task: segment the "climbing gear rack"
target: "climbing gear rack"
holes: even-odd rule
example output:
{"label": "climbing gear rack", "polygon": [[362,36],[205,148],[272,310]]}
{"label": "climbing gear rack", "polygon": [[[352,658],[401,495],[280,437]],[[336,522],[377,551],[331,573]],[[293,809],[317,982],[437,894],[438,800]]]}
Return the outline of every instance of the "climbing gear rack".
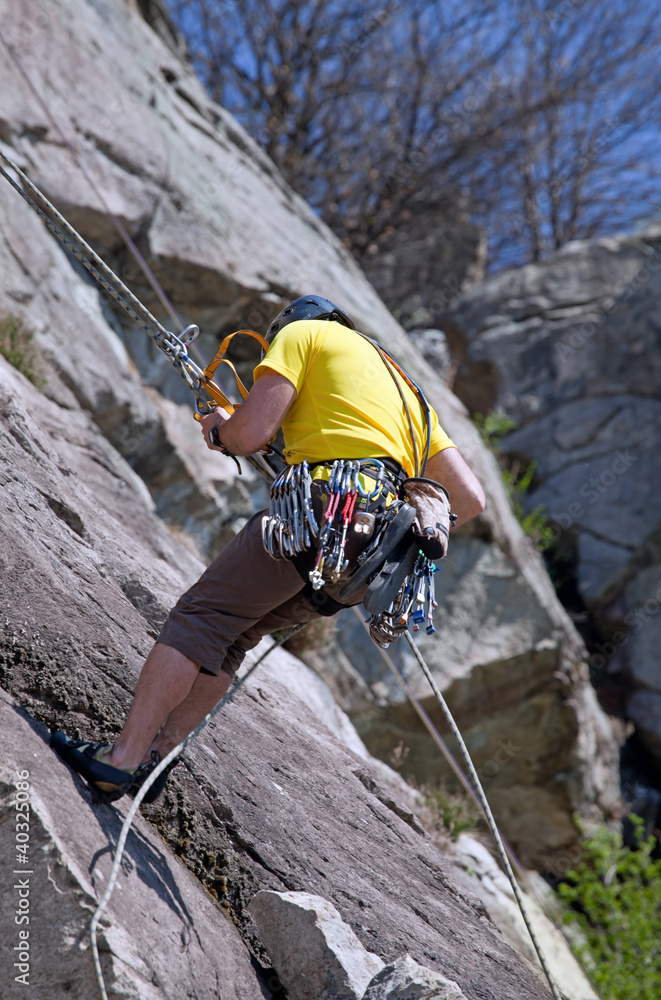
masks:
{"label": "climbing gear rack", "polygon": [[412,570],[405,578],[395,599],[385,611],[372,615],[368,620],[370,636],[383,649],[401,638],[410,626],[415,633],[424,623],[427,636],[436,632],[433,620],[433,614],[438,605],[435,596],[434,575],[438,569],[431,560],[419,552]]}
{"label": "climbing gear rack", "polygon": [[[364,503],[365,507],[383,497],[384,504],[397,495],[388,481],[384,464],[379,459],[366,459],[346,460],[338,459],[332,463],[328,477],[328,499],[319,534],[317,554],[314,566],[309,573],[309,580],[314,590],[318,590],[328,582],[337,583],[342,575],[349,567],[349,561],[346,557],[346,547],[350,531],[360,535],[363,540],[369,541],[376,526],[376,516],[367,510],[356,510],[357,505]],[[365,476],[375,483],[371,488],[366,485]]]}
{"label": "climbing gear rack", "polygon": [[307,461],[304,460],[301,464],[288,466],[280,473],[271,485],[269,514],[262,517],[262,538],[265,549],[275,559],[290,558],[309,548],[314,540],[318,539],[319,529],[312,506],[311,489],[312,481]]}

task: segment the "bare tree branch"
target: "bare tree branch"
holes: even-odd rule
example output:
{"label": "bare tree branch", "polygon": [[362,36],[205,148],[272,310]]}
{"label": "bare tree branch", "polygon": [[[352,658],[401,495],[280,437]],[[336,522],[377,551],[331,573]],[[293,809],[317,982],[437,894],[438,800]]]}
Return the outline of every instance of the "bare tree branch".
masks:
{"label": "bare tree branch", "polygon": [[426,204],[430,238],[442,220],[449,230],[469,220],[487,229],[491,268],[540,259],[572,239],[618,230],[661,201],[658,165],[661,118],[661,8],[631,0],[364,0],[362,4],[340,0],[168,0],[172,15],[186,35],[193,61],[210,93],[247,125],[290,183],[314,206],[362,262],[377,259],[382,252],[396,253],[399,236],[423,224]]}

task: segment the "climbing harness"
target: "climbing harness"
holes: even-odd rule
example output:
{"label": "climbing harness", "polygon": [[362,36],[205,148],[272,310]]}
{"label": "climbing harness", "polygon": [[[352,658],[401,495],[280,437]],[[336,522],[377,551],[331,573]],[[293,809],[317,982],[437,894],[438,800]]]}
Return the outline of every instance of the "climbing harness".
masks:
{"label": "climbing harness", "polygon": [[[397,503],[397,491],[382,460],[370,458],[317,463],[311,470],[307,461],[286,467],[271,485],[269,513],[262,517],[262,536],[265,549],[274,559],[291,558],[309,550],[316,542],[317,548],[315,563],[308,576],[314,590],[318,590],[328,582],[336,583],[349,564],[345,550],[352,532],[367,543],[374,533],[377,517],[368,507],[376,505],[387,509],[391,503]],[[326,505],[318,523],[313,504],[313,485],[326,494]]]}
{"label": "climbing harness", "polygon": [[[236,407],[211,378],[220,364],[226,364],[235,373],[240,394],[244,400],[248,392],[240,380],[233,365],[225,356],[232,339],[239,333],[247,335],[258,341],[263,348],[269,347],[263,337],[254,331],[242,330],[225,337],[209,365],[203,369],[190,356],[189,347],[199,334],[199,328],[193,324],[186,327],[179,336],[166,330],[151,313],[133,294],[10,158],[0,151],[0,158],[20,180],[21,184],[0,164],[0,173],[42,219],[48,228],[148,335],[167,358],[196,398],[196,419],[220,406],[231,414]],[[252,455],[247,461],[269,478],[273,478],[273,471],[265,472],[263,461]],[[234,455],[235,460],[240,473],[240,464]]]}
{"label": "climbing harness", "polygon": [[[317,592],[328,583],[337,584],[350,565],[345,549],[351,532],[367,544],[357,558],[354,572],[340,592],[340,598],[348,603],[367,584],[362,603],[370,614],[371,637],[382,646],[398,641],[410,624],[415,632],[423,622],[428,635],[434,634],[433,611],[436,606],[434,587],[435,564],[419,548],[415,537],[409,533],[417,512],[397,496],[399,486],[391,481],[383,462],[378,459],[338,460],[310,468],[307,461],[286,467],[271,485],[269,513],[262,516],[262,538],[265,550],[275,559],[291,559],[317,545],[314,564],[307,574],[312,591]],[[318,524],[313,508],[312,489],[314,483],[326,486],[325,509]],[[322,613],[334,613],[345,605],[331,600],[328,611],[322,611],[321,602],[315,599],[312,604]],[[380,500],[378,515],[366,508]],[[376,572],[376,581],[368,582]]]}

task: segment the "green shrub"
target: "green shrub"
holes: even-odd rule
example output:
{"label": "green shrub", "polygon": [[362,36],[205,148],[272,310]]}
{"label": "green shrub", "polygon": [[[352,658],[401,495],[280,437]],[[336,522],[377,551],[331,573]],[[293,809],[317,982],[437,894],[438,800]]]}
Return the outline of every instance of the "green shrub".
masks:
{"label": "green shrub", "polygon": [[640,846],[635,851],[623,846],[622,836],[603,827],[583,841],[582,858],[575,870],[568,872],[558,892],[567,909],[565,920],[579,923],[587,944],[578,950],[605,1000],[658,1000],[661,994],[661,861],[652,857],[657,838],[642,839],[642,819],[631,816]]}
{"label": "green shrub", "polygon": [[510,466],[501,469],[502,478],[514,512],[525,534],[530,537],[539,550],[543,551],[551,546],[555,539],[554,531],[546,516],[544,506],[540,504],[526,513],[522,503],[522,497],[529,491],[537,465],[533,460],[524,467],[515,459]]}
{"label": "green shrub", "polygon": [[40,357],[33,343],[33,332],[25,325],[23,321],[12,314],[0,314],[0,354],[22,374],[38,387],[42,385],[44,380],[41,372]]}
{"label": "green shrub", "polygon": [[474,414],[473,420],[481,435],[484,442],[491,450],[495,450],[499,441],[504,435],[517,428],[517,423],[511,418],[500,411],[491,411],[485,415],[478,413]]}

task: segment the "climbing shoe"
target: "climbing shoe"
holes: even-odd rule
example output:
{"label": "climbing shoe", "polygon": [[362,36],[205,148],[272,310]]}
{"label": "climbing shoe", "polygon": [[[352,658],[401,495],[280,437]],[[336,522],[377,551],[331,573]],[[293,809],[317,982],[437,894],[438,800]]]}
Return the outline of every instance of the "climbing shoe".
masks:
{"label": "climbing shoe", "polygon": [[[105,762],[104,757],[112,748],[112,744],[70,739],[62,730],[51,734],[50,745],[62,760],[86,780],[89,785],[107,801],[112,802],[120,798],[131,788],[136,776],[134,772],[118,769]],[[99,782],[116,787],[108,789],[99,787]]]}
{"label": "climbing shoe", "polygon": [[[135,771],[133,775],[133,780],[128,790],[131,795],[135,796],[144,783],[161,761],[161,756],[158,750],[152,750],[150,760],[142,763]],[[161,772],[149,789],[142,800],[146,805],[154,802],[165,788],[170,771],[179,763],[181,758],[177,757]]]}

